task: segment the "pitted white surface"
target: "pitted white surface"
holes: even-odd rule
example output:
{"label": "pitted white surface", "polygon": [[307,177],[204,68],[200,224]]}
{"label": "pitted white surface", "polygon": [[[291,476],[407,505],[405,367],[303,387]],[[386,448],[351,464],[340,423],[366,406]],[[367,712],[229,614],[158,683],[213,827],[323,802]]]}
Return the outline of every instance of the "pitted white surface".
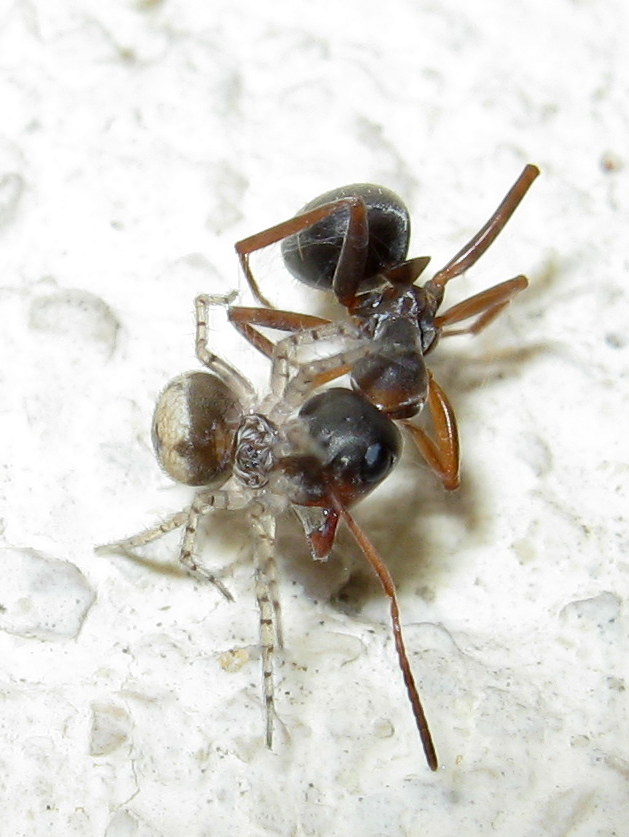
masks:
{"label": "pitted white surface", "polygon": [[[273,3],[126,0],[46,3],[0,2],[0,434],[0,515],[3,547],[24,550],[52,566],[78,568],[81,594],[96,597],[65,637],[0,630],[0,794],[6,834],[159,837],[243,835],[476,835],[610,837],[626,829],[627,719],[627,286],[626,232],[629,220],[626,4],[619,2],[417,2]],[[239,515],[217,514],[207,521],[204,559],[210,567],[232,564],[232,605],[176,568],[177,536],[156,544],[147,563],[93,554],[94,545],[132,534],[185,505],[190,493],[161,475],[149,446],[153,401],[168,379],[194,366],[193,297],[244,287],[233,251],[234,241],[290,216],[305,201],[344,182],[371,181],[392,187],[407,200],[413,222],[412,255],[430,254],[438,268],[476,231],[529,160],[543,172],[502,235],[478,264],[447,291],[452,303],[524,271],[532,285],[484,335],[441,344],[430,366],[458,410],[463,456],[462,488],[448,497],[407,446],[404,462],[357,514],[397,578],[408,645],[443,767],[433,776],[424,763],[395,660],[385,603],[345,536],[327,565],[311,562],[293,520],[283,526],[279,549],[287,649],[278,677],[279,738],[274,753],[264,749],[256,618],[245,525]],[[211,344],[263,388],[267,368],[217,317]],[[313,306],[271,253],[258,263],[267,292],[284,307]],[[46,606],[63,600],[53,583]]]}

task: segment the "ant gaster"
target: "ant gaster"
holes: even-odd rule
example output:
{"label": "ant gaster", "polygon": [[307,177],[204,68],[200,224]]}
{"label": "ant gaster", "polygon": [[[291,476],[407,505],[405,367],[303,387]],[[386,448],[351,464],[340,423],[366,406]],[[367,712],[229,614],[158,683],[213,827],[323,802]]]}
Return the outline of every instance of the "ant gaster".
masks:
{"label": "ant gaster", "polygon": [[[388,189],[370,184],[355,184],[325,193],[304,206],[299,215],[235,244],[243,270],[254,295],[264,308],[231,307],[229,315],[234,325],[255,347],[273,359],[278,380],[297,364],[297,349],[320,340],[342,338],[348,347],[363,345],[363,351],[342,351],[336,355],[336,366],[319,375],[318,384],[349,372],[352,386],[391,418],[403,422],[425,460],[449,491],[459,486],[460,456],[456,418],[447,397],[425,365],[425,356],[435,348],[440,337],[478,333],[493,321],[517,294],[527,287],[528,281],[522,274],[484,290],[439,314],[446,284],[476,263],[502,230],[539,173],[538,167],[528,164],[487,222],[433,277],[421,286],[414,284],[430,262],[429,256],[406,259],[410,236],[409,213],[400,198]],[[285,265],[301,282],[320,289],[331,289],[350,315],[349,320],[333,323],[320,317],[275,309],[259,289],[249,263],[250,254],[281,240]],[[433,436],[409,420],[422,410],[427,404],[434,432]],[[291,334],[275,344],[257,329],[263,327],[287,331]],[[470,325],[452,328],[469,319]]]}
{"label": "ant gaster", "polygon": [[[153,417],[152,436],[157,458],[166,472],[177,482],[199,487],[190,506],[135,536],[99,547],[98,551],[128,551],[144,545],[179,527],[185,527],[178,559],[190,573],[213,583],[229,599],[233,598],[217,575],[199,565],[194,556],[199,518],[213,509],[246,510],[254,538],[253,556],[256,596],[259,608],[264,700],[266,709],[266,744],[272,746],[274,714],[273,657],[275,646],[283,646],[274,549],[276,516],[287,508],[318,507],[333,520],[344,520],[378,578],[389,600],[396,652],[427,761],[432,770],[437,770],[437,757],[403,642],[396,591],[386,566],[348,509],[380,484],[398,461],[402,439],[396,424],[359,393],[339,387],[310,394],[317,381],[331,367],[329,358],[303,367],[275,393],[256,406],[252,386],[233,366],[210,352],[207,343],[208,306],[227,300],[204,296],[196,299],[196,355],[207,371],[186,372],[171,381],[160,395]],[[337,525],[306,533],[313,541],[313,552],[320,556],[330,553]]]}

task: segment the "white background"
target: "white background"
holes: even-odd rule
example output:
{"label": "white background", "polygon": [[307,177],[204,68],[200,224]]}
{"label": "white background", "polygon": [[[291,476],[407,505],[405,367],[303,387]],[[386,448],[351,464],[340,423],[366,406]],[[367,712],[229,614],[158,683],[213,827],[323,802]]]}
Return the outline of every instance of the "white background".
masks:
{"label": "white background", "polygon": [[[0,0],[0,603],[0,815],[3,835],[146,837],[257,835],[495,835],[605,837],[626,833],[629,764],[627,696],[627,248],[629,224],[628,15],[622,0],[539,0],[290,2],[89,0]],[[286,520],[278,550],[287,647],[276,690],[280,727],[273,753],[265,749],[247,525],[238,514],[211,517],[202,555],[209,566],[236,564],[227,580],[237,600],[232,605],[178,570],[176,535],[154,545],[146,562],[93,554],[94,545],[134,533],[185,505],[191,493],[168,482],[153,459],[148,429],[156,395],[170,377],[194,366],[192,301],[196,293],[244,290],[232,243],[287,216],[318,193],[352,181],[382,182],[406,198],[415,225],[410,252],[442,265],[485,220],[527,161],[544,171],[499,239],[477,266],[447,289],[450,303],[524,271],[532,286],[484,335],[442,343],[430,364],[457,409],[463,452],[462,488],[447,496],[409,446],[397,471],[357,513],[397,578],[408,646],[443,765],[434,775],[425,766],[396,663],[385,602],[346,535],[327,565],[313,565],[294,521]],[[265,364],[217,319],[211,344],[264,387]],[[265,289],[277,302],[316,311],[272,256],[260,268]]]}

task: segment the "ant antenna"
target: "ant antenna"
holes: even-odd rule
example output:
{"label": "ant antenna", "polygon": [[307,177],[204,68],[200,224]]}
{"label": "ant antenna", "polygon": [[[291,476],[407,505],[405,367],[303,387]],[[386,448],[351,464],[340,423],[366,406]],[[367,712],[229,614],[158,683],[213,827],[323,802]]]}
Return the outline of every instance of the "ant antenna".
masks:
{"label": "ant antenna", "polygon": [[340,501],[333,495],[332,499],[336,511],[345,521],[351,533],[378,577],[385,593],[390,599],[390,610],[396,649],[405,684],[428,765],[432,771],[436,771],[438,767],[438,761],[434,745],[420,697],[413,676],[405,648],[401,629],[399,609],[395,586],[389,571],[376,550],[350,513]]}

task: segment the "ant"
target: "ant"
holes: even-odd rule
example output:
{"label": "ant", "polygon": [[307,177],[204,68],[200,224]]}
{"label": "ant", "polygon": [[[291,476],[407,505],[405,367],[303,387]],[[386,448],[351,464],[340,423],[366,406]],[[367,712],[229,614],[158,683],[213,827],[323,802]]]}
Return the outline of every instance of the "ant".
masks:
{"label": "ant", "polygon": [[[321,340],[342,338],[348,346],[365,346],[353,361],[348,352],[337,353],[335,367],[326,369],[317,379],[317,385],[349,372],[352,388],[364,395],[386,415],[403,423],[424,459],[448,491],[460,485],[460,454],[456,417],[447,397],[427,368],[424,359],[435,348],[440,337],[479,333],[505,309],[509,302],[529,284],[522,274],[489,288],[438,314],[448,282],[472,267],[499,235],[540,171],[528,163],[491,217],[445,266],[421,286],[415,284],[429,263],[430,257],[406,258],[410,239],[410,216],[402,200],[388,189],[370,184],[356,184],[329,191],[305,205],[297,216],[238,242],[235,246],[249,287],[263,308],[230,307],[229,319],[251,344],[273,360],[276,383],[287,376],[299,348]],[[291,273],[302,282],[318,289],[331,290],[350,315],[348,321],[336,322],[307,314],[278,310],[262,295],[248,262],[251,254],[281,240],[283,260]],[[427,405],[435,436],[409,421]],[[262,327],[292,332],[275,344],[257,328]],[[467,320],[474,320],[465,327],[453,327]]]}
{"label": "ant", "polygon": [[[98,547],[97,552],[135,550],[178,528],[185,528],[178,559],[189,573],[215,585],[228,600],[233,598],[216,573],[200,566],[194,557],[199,519],[213,509],[246,511],[254,538],[253,557],[256,600],[258,604],[267,746],[272,748],[274,713],[273,650],[283,645],[274,550],[276,516],[291,507],[299,516],[316,557],[327,557],[333,545],[338,520],[344,521],[378,578],[389,600],[395,646],[408,695],[429,768],[437,770],[437,756],[403,641],[396,590],[391,575],[375,549],[348,509],[378,486],[390,473],[401,453],[402,439],[396,424],[360,393],[337,387],[310,394],[320,377],[329,371],[334,362],[326,358],[306,365],[257,405],[252,385],[230,364],[211,352],[207,344],[209,306],[230,303],[234,297],[201,296],[196,298],[196,356],[206,370],[186,372],[172,380],[159,396],[152,421],[152,439],[157,459],[164,470],[177,482],[198,487],[191,504],[162,522],[134,536]],[[310,531],[299,509],[321,509],[325,525]]]}

